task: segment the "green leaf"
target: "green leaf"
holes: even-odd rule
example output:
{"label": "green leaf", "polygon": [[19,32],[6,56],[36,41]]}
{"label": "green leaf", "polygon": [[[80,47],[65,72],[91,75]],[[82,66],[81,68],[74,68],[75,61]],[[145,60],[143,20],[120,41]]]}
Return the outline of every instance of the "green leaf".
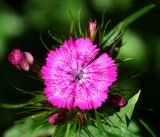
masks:
{"label": "green leaf", "polygon": [[50,50],[45,43],[42,37],[42,34],[40,34],[40,40],[44,48],[49,52]]}
{"label": "green leaf", "polygon": [[53,137],[65,137],[65,136],[67,125],[66,123],[58,125],[57,124],[55,131],[53,135]]}
{"label": "green leaf", "polygon": [[1,102],[0,107],[8,109],[17,109],[24,108],[31,105],[37,105],[35,104],[41,102],[45,100],[45,96],[40,94],[41,95],[36,95],[34,98],[27,102],[19,104],[10,104],[2,103]]}
{"label": "green leaf", "polygon": [[135,105],[137,102],[140,95],[140,92],[142,91],[140,91],[129,100],[127,105],[121,109],[119,113],[118,113],[121,118],[122,116],[123,121],[125,118],[125,114],[130,120],[135,106]]}
{"label": "green leaf", "polygon": [[48,119],[51,114],[50,112],[46,111],[36,114],[33,115],[25,118],[17,122],[16,122],[14,126],[5,132],[4,137],[34,137],[47,136],[51,136],[53,133],[55,129],[55,126],[51,125],[48,123]]}
{"label": "green leaf", "polygon": [[35,96],[40,93],[35,93],[38,91],[29,91],[21,89],[14,85],[13,86],[17,91],[17,92],[25,94],[29,94]]}
{"label": "green leaf", "polygon": [[49,31],[48,32],[49,36],[51,36],[51,38],[60,44],[63,44],[63,41],[59,38],[55,36]]}
{"label": "green leaf", "polygon": [[100,130],[98,131],[103,133],[104,129],[103,124],[102,126],[101,120],[96,110],[95,109],[95,113],[97,125],[99,129]]}
{"label": "green leaf", "polygon": [[23,108],[29,105],[32,105],[34,103],[32,102],[25,102],[27,103],[15,104],[8,104],[2,103],[1,102],[0,107],[8,109],[16,109]]}
{"label": "green leaf", "polygon": [[78,15],[78,28],[80,36],[84,36],[83,35],[80,22],[81,12],[81,7],[80,7]]}
{"label": "green leaf", "polygon": [[54,132],[52,136],[55,137],[77,137],[76,122],[73,120],[68,121],[63,123],[60,123],[54,126],[56,127]]}
{"label": "green leaf", "polygon": [[113,114],[114,115],[109,116],[107,120],[110,125],[113,125],[111,126],[104,125],[108,132],[118,137],[124,137],[124,135],[128,135],[128,137],[133,136],[134,136],[128,129],[127,119],[128,120],[130,120],[134,109],[136,103],[137,103],[140,93],[140,91],[129,100],[127,105],[125,107],[121,108],[121,110],[120,111]]}
{"label": "green leaf", "polygon": [[139,10],[128,17],[118,24],[108,33],[102,38],[101,43],[103,49],[109,46],[119,39],[122,35],[124,32],[124,31],[128,25],[129,25],[143,15],[149,11],[156,6],[154,5],[156,4],[151,4]]}
{"label": "green leaf", "polygon": [[69,11],[72,22],[71,20],[70,33],[70,34],[74,36],[76,39],[77,37],[76,24],[76,20],[72,12],[70,11]]}
{"label": "green leaf", "polygon": [[102,112],[95,110],[95,125],[88,125],[82,129],[81,133],[81,137],[117,137],[125,137],[123,136],[130,137],[141,137],[138,135],[136,135],[129,130],[128,128],[127,119],[130,120],[136,103],[138,100],[140,93],[140,91],[129,100],[127,105],[121,108],[119,112],[113,113],[112,112],[112,116],[109,111],[110,111],[110,107],[105,113],[105,119],[102,119]]}
{"label": "green leaf", "polygon": [[22,125],[16,125],[9,129],[8,129],[4,135],[4,137],[40,137],[44,136],[43,137],[47,136],[51,136],[52,135],[54,131],[54,127],[52,126],[47,126],[47,125],[38,129],[31,133],[30,130],[31,129],[24,124],[20,124]]}
{"label": "green leaf", "polygon": [[34,102],[41,102],[46,100],[46,97],[44,95],[40,94],[38,95],[37,95],[31,100]]}

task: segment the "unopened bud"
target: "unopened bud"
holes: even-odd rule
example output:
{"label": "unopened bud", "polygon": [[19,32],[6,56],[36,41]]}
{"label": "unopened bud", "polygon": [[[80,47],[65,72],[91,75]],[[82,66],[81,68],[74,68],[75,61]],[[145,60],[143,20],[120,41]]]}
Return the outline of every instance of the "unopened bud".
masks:
{"label": "unopened bud", "polygon": [[92,20],[89,24],[89,36],[92,40],[94,37],[96,32],[96,28],[97,24],[95,20],[94,23]]}
{"label": "unopened bud", "polygon": [[126,104],[126,100],[124,98],[120,98],[118,104],[121,108],[122,107]]}
{"label": "unopened bud", "polygon": [[81,124],[83,124],[85,120],[85,116],[84,115],[80,113],[79,115],[78,113],[78,119]]}
{"label": "unopened bud", "polygon": [[26,57],[26,59],[29,65],[32,65],[34,61],[34,59],[31,53],[27,52],[24,52],[24,53]]}
{"label": "unopened bud", "polygon": [[53,114],[49,119],[49,123],[53,125],[63,122],[65,120],[66,116],[64,112],[60,112]]}
{"label": "unopened bud", "polygon": [[34,60],[33,56],[28,52],[23,52],[23,51],[19,49],[16,49],[12,50],[8,57],[9,62],[10,62],[14,65],[19,69],[22,69],[26,71],[29,71],[30,66],[33,64]]}
{"label": "unopened bud", "polygon": [[114,97],[114,95],[110,95],[107,101],[108,104],[114,107],[121,107],[125,106],[127,102],[126,99],[120,96],[115,95]]}

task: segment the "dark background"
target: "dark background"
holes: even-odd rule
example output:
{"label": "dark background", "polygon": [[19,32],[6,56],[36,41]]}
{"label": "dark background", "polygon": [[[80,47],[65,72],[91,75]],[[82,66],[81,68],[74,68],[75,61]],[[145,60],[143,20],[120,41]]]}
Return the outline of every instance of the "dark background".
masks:
{"label": "dark background", "polygon": [[[50,30],[54,35],[58,35],[64,37],[68,37],[69,29],[72,18],[70,17],[69,10],[76,18],[81,5],[82,12],[81,15],[81,20],[83,28],[87,28],[88,23],[90,19],[100,21],[101,19],[103,10],[106,9],[105,19],[106,21],[111,19],[111,25],[110,27],[116,24],[128,15],[150,3],[156,3],[158,6],[132,24],[127,30],[123,39],[126,44],[120,51],[119,57],[130,57],[135,58],[123,65],[124,70],[132,74],[141,74],[140,76],[122,81],[120,87],[128,90],[132,89],[130,94],[136,93],[140,88],[142,92],[137,106],[135,110],[136,112],[135,118],[142,117],[158,132],[160,129],[159,122],[160,124],[160,102],[159,104],[160,96],[160,91],[159,87],[160,83],[160,14],[160,7],[159,9],[160,2],[155,0],[145,0],[141,1],[137,0],[94,0],[90,1],[80,0],[62,0],[60,1],[54,0],[0,0],[0,103],[4,102],[7,103],[18,103],[23,102],[29,99],[29,95],[18,93],[14,86],[30,91],[35,90],[41,90],[42,84],[25,76],[29,74],[27,72],[19,71],[8,62],[7,57],[10,51],[15,48],[21,48],[22,50],[31,52],[34,56],[37,62],[39,61],[43,62],[47,52],[40,41],[40,33],[48,47],[54,46],[54,41],[48,36],[47,31]],[[12,126],[14,121],[23,116],[17,114],[18,111],[9,110],[0,108],[0,137],[5,130]]]}

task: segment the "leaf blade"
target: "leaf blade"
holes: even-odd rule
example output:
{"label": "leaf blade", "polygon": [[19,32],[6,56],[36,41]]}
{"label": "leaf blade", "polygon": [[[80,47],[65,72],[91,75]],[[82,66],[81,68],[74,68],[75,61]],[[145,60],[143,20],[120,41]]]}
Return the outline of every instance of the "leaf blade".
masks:
{"label": "leaf blade", "polygon": [[101,43],[103,45],[102,47],[103,49],[107,47],[108,46],[109,46],[116,40],[117,40],[118,37],[123,34],[123,33],[126,28],[127,27],[133,22],[149,11],[155,7],[155,4],[151,4],[143,8],[132,14],[128,17],[126,18],[118,24],[107,34],[102,38]]}

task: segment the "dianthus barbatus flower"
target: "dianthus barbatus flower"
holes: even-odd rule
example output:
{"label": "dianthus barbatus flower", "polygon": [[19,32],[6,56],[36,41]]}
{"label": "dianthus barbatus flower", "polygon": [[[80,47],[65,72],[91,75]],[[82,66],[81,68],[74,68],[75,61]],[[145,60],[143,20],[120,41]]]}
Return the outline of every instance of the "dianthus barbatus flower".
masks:
{"label": "dianthus barbatus flower", "polygon": [[66,41],[58,49],[50,51],[46,60],[46,65],[43,66],[41,71],[42,73],[42,79],[44,79],[46,87],[44,91],[46,95],[48,100],[52,105],[57,106],[62,108],[66,108],[70,109],[74,107],[78,107],[83,110],[88,109],[95,109],[101,106],[103,102],[107,99],[107,93],[109,88],[116,79],[117,72],[116,71],[116,65],[114,61],[105,53],[104,53],[96,59],[94,60],[100,49],[95,46],[89,38],[81,38],[74,40],[71,36],[70,39]]}

